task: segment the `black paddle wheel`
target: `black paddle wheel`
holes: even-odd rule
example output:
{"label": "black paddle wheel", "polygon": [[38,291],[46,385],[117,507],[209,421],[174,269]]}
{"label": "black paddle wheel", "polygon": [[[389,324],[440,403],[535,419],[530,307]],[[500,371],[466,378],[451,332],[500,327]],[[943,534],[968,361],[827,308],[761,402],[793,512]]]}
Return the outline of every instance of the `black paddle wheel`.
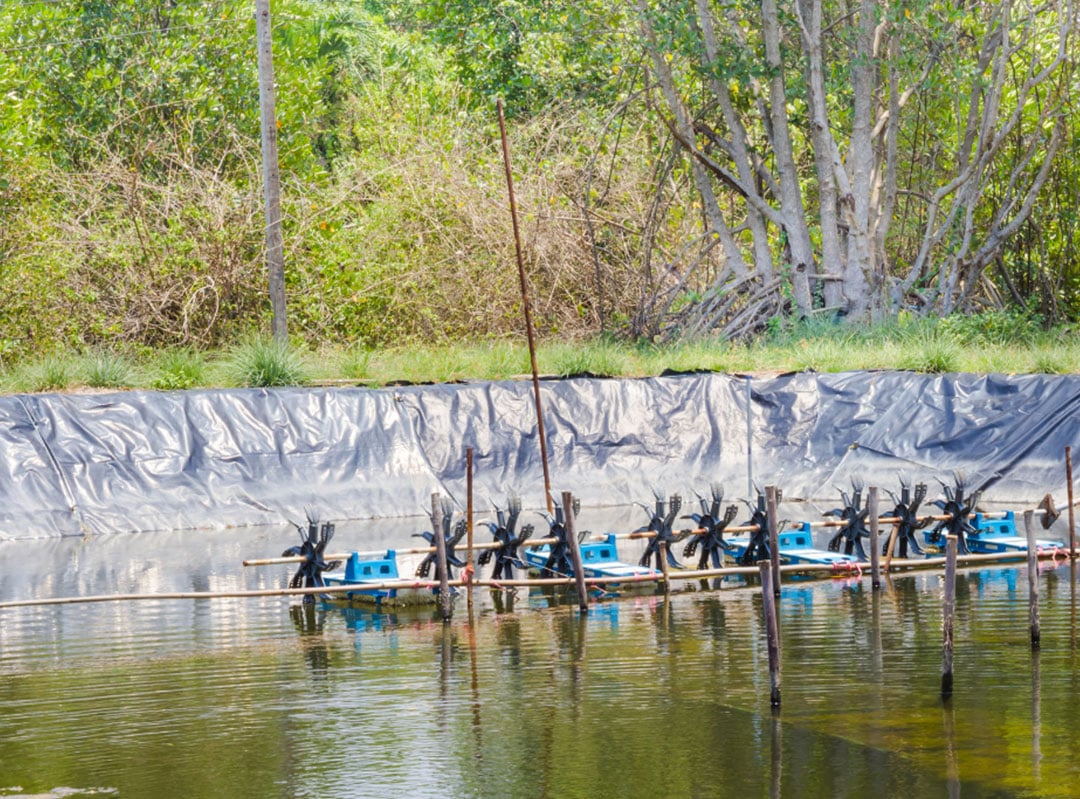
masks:
{"label": "black paddle wheel", "polygon": [[862,544],[862,539],[869,538],[870,533],[867,524],[870,508],[862,506],[863,485],[853,480],[853,492],[850,496],[841,490],[841,497],[845,507],[830,510],[824,514],[828,516],[835,516],[846,523],[830,539],[827,546],[828,550],[856,556],[862,562],[869,560]]}
{"label": "black paddle wheel", "polygon": [[518,555],[518,549],[532,535],[534,528],[532,524],[523,526],[520,533],[515,532],[521,511],[521,498],[514,495],[508,498],[506,512],[496,506],[496,522],[483,522],[491,531],[495,542],[501,545],[498,549],[486,549],[478,558],[479,565],[486,566],[494,557],[494,566],[491,579],[515,579],[515,568],[526,569],[526,565]]}
{"label": "black paddle wheel", "polygon": [[955,535],[958,540],[958,554],[969,554],[966,539],[967,535],[976,531],[970,520],[971,516],[975,511],[982,492],[980,488],[967,496],[965,481],[961,475],[954,475],[954,486],[950,486],[942,482],[945,498],[936,500],[932,504],[940,508],[947,519],[939,521],[927,536],[927,540],[935,545],[944,548],[944,535]]}
{"label": "black paddle wheel", "polygon": [[[901,478],[901,492],[899,498],[891,491],[887,491],[895,506],[890,516],[898,519],[896,523],[896,532],[897,554],[902,558],[907,558],[909,547],[913,555],[922,557],[924,553],[915,535],[916,531],[926,526],[927,521],[918,519],[917,512],[927,493],[926,483],[916,483],[914,490]],[[888,537],[883,546],[883,554],[888,555],[889,542]]]}
{"label": "black paddle wheel", "polygon": [[700,532],[693,534],[683,550],[683,557],[693,558],[700,549],[698,569],[715,568],[722,568],[724,552],[731,548],[724,540],[724,531],[737,515],[738,507],[734,504],[728,505],[721,518],[721,511],[723,500],[723,491],[718,485],[712,485],[710,498],[698,496],[702,512],[689,514],[683,517],[692,519]]}
{"label": "black paddle wheel", "polygon": [[[320,527],[319,521],[309,514],[306,531],[301,525],[294,525],[300,534],[301,544],[287,549],[282,553],[282,557],[304,557],[289,583],[289,588],[313,588],[326,586],[321,575],[325,572],[338,568],[341,561],[325,562],[324,555],[326,548],[333,536],[335,529],[334,524],[325,521]],[[315,603],[315,594],[306,594],[303,599],[304,603],[311,604]]]}
{"label": "black paddle wheel", "polygon": [[[541,514],[549,523],[548,537],[556,539],[549,547],[549,554],[540,571],[540,576],[544,578],[557,577],[566,577],[574,573],[564,512],[563,508],[556,503],[554,509],[554,517],[545,513]],[[572,510],[576,518],[580,508],[580,501],[575,497],[572,501]],[[581,531],[578,536],[579,542],[588,535],[587,531]]]}
{"label": "black paddle wheel", "polygon": [[[768,534],[768,519],[766,497],[759,487],[757,497],[756,507],[747,502],[751,512],[751,517],[740,526],[757,528],[748,533],[748,545],[738,561],[740,565],[747,566],[755,565],[759,560],[767,559],[771,557]],[[776,493],[778,504],[782,499],[782,492],[778,489]]]}
{"label": "black paddle wheel", "polygon": [[[467,521],[461,518],[456,524],[452,524],[453,506],[449,499],[443,498],[441,504],[441,532],[446,546],[447,576],[448,581],[454,579],[453,567],[462,568],[467,564],[455,555],[455,550],[457,545],[467,533]],[[439,572],[436,552],[431,552],[426,555],[417,567],[416,576],[426,579],[435,565],[435,579],[440,581],[442,576]],[[422,538],[434,547],[436,539],[434,533],[426,531],[413,536]],[[436,527],[434,517],[432,513],[432,528]]]}
{"label": "black paddle wheel", "polygon": [[[655,567],[658,571],[663,568],[660,545],[664,544],[666,548],[666,558],[669,566],[680,569],[684,567],[675,559],[671,545],[691,534],[689,530],[675,534],[672,526],[682,506],[682,497],[677,494],[672,495],[669,503],[662,495],[657,494],[650,521],[646,527],[640,528],[635,532],[649,531],[655,533],[649,540],[644,552],[639,561],[639,566],[648,567],[651,561],[655,560]],[[648,513],[648,506],[643,506]]]}

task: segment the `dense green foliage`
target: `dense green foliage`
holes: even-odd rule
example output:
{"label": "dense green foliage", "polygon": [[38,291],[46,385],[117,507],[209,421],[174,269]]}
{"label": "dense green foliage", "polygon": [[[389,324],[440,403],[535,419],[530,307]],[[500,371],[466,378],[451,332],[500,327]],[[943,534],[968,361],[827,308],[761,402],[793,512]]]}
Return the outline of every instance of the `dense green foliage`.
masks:
{"label": "dense green foliage", "polygon": [[[563,339],[657,330],[657,319],[709,301],[715,264],[689,278],[684,266],[703,243],[703,209],[657,102],[637,9],[630,5],[513,0],[420,3],[415,0],[274,0],[274,46],[290,329],[301,346],[335,345],[354,352],[421,341],[496,340],[521,336],[521,300],[494,99],[505,100],[523,246],[539,337]],[[161,348],[180,355],[155,381],[165,389],[200,383],[197,352],[257,339],[268,330],[254,21],[250,2],[178,0],[167,4],[93,0],[18,0],[0,8],[0,368],[55,353],[122,352],[141,360]],[[1080,305],[1075,257],[1077,176],[1069,145],[1056,164],[1039,212],[1018,231],[971,306],[1011,306],[1001,325],[1032,327],[1032,310],[1049,323],[1072,319]],[[958,136],[962,64],[948,62],[919,96],[919,113],[902,133],[906,183],[888,245],[890,258],[901,265],[917,251],[919,211],[911,200],[948,157],[927,136]],[[711,78],[723,78],[740,108],[755,103],[752,87],[768,70],[735,47],[705,70],[700,65],[692,4],[665,4],[652,16],[686,98]],[[898,20],[923,19],[928,29],[904,28],[904,36],[978,32],[976,16],[898,5]],[[851,77],[840,58],[827,78],[832,107],[844,108]],[[895,53],[896,70],[914,76],[921,67],[914,46]],[[805,154],[806,108],[795,98],[789,110]],[[841,55],[851,44],[852,27],[838,24],[828,46]],[[750,11],[731,6],[753,44]],[[96,380],[123,382],[104,361]],[[1008,204],[1008,174],[1000,174],[998,200]],[[66,382],[55,364],[40,384]],[[794,87],[802,65],[786,50]],[[782,254],[784,239],[778,231],[771,249]],[[1038,40],[1022,45],[1037,54]]]}

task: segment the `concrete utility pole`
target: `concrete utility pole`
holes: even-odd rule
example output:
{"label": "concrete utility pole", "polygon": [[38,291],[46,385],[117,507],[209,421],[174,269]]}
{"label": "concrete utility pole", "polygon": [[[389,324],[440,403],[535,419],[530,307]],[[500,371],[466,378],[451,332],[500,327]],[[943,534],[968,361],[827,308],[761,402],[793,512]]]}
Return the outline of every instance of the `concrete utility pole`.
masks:
{"label": "concrete utility pole", "polygon": [[269,291],[272,309],[272,335],[277,342],[288,343],[286,316],[284,267],[280,201],[280,175],[278,161],[277,132],[269,0],[256,0],[256,20],[262,151],[263,161],[267,260]]}

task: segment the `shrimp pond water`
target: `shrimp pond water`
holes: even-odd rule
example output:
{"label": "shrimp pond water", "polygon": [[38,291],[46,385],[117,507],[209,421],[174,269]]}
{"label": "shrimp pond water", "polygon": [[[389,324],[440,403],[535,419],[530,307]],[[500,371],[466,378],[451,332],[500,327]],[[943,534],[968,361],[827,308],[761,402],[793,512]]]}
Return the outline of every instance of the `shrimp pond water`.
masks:
{"label": "shrimp pond water", "polygon": [[[955,693],[949,703],[940,700],[941,573],[896,573],[875,593],[868,579],[786,580],[778,607],[782,628],[783,706],[772,713],[760,592],[737,578],[674,592],[593,602],[586,616],[551,593],[521,591],[514,597],[477,590],[472,617],[459,597],[452,622],[444,626],[431,610],[389,613],[301,606],[295,598],[144,601],[0,608],[0,797],[346,797],[931,797],[1076,797],[1080,790],[1076,581],[1068,563],[1040,566],[1042,649],[1034,654],[1029,645],[1026,568],[1022,565],[961,568],[957,586]],[[0,601],[60,596],[284,587],[290,567],[242,568],[242,559],[275,555],[297,540],[292,528],[237,529],[0,542]],[[408,545],[411,529],[402,520],[339,528],[332,550]],[[636,560],[632,542],[621,542],[623,560]]]}

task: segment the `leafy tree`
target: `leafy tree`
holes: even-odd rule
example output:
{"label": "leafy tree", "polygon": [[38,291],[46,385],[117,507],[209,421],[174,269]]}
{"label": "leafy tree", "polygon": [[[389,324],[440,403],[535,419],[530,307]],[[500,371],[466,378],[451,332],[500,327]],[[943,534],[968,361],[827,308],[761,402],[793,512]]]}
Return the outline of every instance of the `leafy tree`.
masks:
{"label": "leafy tree", "polygon": [[[945,314],[983,296],[988,270],[1030,216],[1064,140],[1064,109],[1071,92],[1067,59],[1074,15],[1071,5],[981,2],[963,5],[917,0],[895,4],[762,0],[761,4],[689,1],[673,4],[636,0],[639,25],[663,108],[662,122],[686,154],[702,211],[703,236],[657,286],[645,327],[682,334],[719,328],[730,334],[746,332],[789,305],[801,317],[820,311],[866,320],[909,307]],[[680,303],[693,290],[701,299]]]}
{"label": "leafy tree", "polygon": [[562,0],[437,0],[418,4],[415,13],[437,42],[446,48],[460,80],[482,98],[503,97],[510,113],[535,113],[542,106],[553,101],[577,98],[609,99],[627,51],[627,18],[621,6],[589,0],[575,3]]}

